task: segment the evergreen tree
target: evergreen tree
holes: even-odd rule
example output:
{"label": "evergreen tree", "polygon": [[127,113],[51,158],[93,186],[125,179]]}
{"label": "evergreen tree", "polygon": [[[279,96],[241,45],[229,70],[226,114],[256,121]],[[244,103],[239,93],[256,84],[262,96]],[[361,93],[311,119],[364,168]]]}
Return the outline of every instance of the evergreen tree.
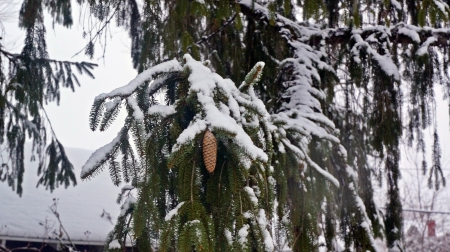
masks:
{"label": "evergreen tree", "polygon": [[[87,54],[93,56],[96,39],[104,33],[113,18],[128,30],[132,41],[131,56],[139,75],[126,86],[97,97],[91,110],[91,130],[106,130],[122,106],[126,107],[128,116],[122,129],[111,143],[95,152],[83,168],[82,178],[88,178],[107,166],[115,185],[126,182],[118,201],[123,202],[121,215],[107,242],[118,240],[123,246],[131,236],[140,250],[185,251],[255,251],[289,247],[296,251],[314,251],[324,246],[331,252],[342,242],[346,251],[378,251],[374,240],[379,237],[391,248],[402,248],[402,225],[398,183],[401,176],[399,168],[400,146],[402,134],[425,156],[423,129],[437,126],[434,87],[440,83],[450,95],[448,38],[449,2],[441,0],[426,1],[402,0],[354,1],[331,0],[320,1],[254,0],[221,1],[199,0],[145,0],[141,6],[134,0],[80,1],[89,6],[93,16],[105,25],[87,32]],[[440,165],[439,135],[435,134],[432,154],[433,164],[429,172],[429,184],[437,188],[445,184]],[[387,181],[388,201],[384,215],[373,201],[372,177]],[[155,99],[158,93],[164,94],[164,100]],[[137,190],[136,199],[129,191]],[[424,161],[423,172],[428,172]]]}
{"label": "evergreen tree", "polygon": [[[72,69],[77,68],[79,74],[86,74],[93,77],[91,71],[96,65],[91,63],[81,62],[58,61],[49,58],[45,37],[46,29],[44,25],[44,9],[48,9],[55,22],[70,28],[72,21],[70,10],[70,1],[49,0],[45,1],[25,0],[22,5],[19,14],[19,27],[26,31],[24,46],[20,53],[13,53],[0,46],[0,146],[2,150],[0,173],[0,181],[5,181],[21,196],[23,192],[22,187],[24,170],[25,141],[28,139],[32,141],[32,151],[31,159],[39,162],[37,173],[40,177],[37,186],[42,185],[52,191],[61,184],[67,188],[70,184],[76,185],[76,177],[73,171],[73,167],[65,153],[64,147],[57,138],[47,117],[44,106],[50,102],[60,102],[60,86],[75,90],[75,85],[81,85]],[[9,6],[2,3],[0,8]]]}

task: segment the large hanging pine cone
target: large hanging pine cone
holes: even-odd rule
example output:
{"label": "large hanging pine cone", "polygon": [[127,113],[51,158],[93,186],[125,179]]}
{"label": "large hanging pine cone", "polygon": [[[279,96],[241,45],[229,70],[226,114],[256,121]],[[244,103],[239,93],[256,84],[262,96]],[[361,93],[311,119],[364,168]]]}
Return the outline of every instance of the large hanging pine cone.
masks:
{"label": "large hanging pine cone", "polygon": [[206,131],[203,138],[203,157],[205,166],[209,173],[211,173],[215,170],[217,155],[217,142],[215,137],[213,133],[212,133],[208,130],[206,130]]}

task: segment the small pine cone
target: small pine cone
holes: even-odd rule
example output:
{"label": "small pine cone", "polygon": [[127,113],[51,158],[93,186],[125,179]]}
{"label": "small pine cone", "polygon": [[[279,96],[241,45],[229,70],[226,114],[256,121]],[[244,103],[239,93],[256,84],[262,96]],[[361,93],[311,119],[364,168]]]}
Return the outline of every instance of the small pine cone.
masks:
{"label": "small pine cone", "polygon": [[211,173],[215,170],[217,155],[217,142],[215,137],[213,133],[212,133],[208,130],[206,130],[206,131],[203,138],[203,157],[205,166],[209,173]]}

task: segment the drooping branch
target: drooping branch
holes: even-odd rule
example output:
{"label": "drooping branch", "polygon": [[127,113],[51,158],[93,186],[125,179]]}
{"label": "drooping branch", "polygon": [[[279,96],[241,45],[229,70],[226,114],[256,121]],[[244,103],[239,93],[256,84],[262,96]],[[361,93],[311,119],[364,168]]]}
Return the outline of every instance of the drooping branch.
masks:
{"label": "drooping branch", "polygon": [[196,44],[198,45],[208,40],[225,29],[227,26],[233,23],[235,19],[237,14],[235,13],[232,17],[225,22],[224,23],[222,26],[212,33],[206,36],[203,36],[200,40],[195,43]]}
{"label": "drooping branch", "polygon": [[[321,29],[315,26],[295,22],[279,14],[271,15],[268,9],[249,0],[241,0],[239,3],[243,14],[251,19],[265,22],[268,24],[273,23],[280,31],[286,29],[290,31],[291,39],[298,40],[313,46],[318,46],[323,39],[328,45],[346,44],[350,41],[353,32],[357,31],[364,40],[369,37],[380,32],[382,28],[389,36],[389,41],[393,43],[402,44],[417,44],[421,45],[442,47],[447,46],[450,39],[450,28],[440,28],[422,27],[406,24],[402,22],[390,27],[384,26],[371,26],[360,28],[337,28]],[[275,19],[274,22],[270,22],[271,17]]]}
{"label": "drooping branch", "polygon": [[[400,23],[391,27],[381,26],[364,27],[361,31],[361,37],[365,39],[379,32],[382,27],[390,33],[389,39],[392,43],[403,44],[423,44],[432,39],[433,41],[427,45],[429,46],[436,46],[441,47],[448,46],[448,42],[450,39],[450,29],[445,28],[437,29],[426,27],[421,27]],[[343,44],[348,43],[353,31],[351,28],[339,28],[337,29],[328,29],[321,32],[326,34],[325,35],[319,34],[312,36],[311,35],[310,44],[315,45],[319,43],[321,37],[325,37],[327,44]]]}
{"label": "drooping branch", "polygon": [[[47,62],[57,64],[65,64],[74,65],[78,67],[82,66],[84,70],[85,69],[87,68],[92,69],[98,66],[98,64],[87,62],[81,61],[83,62],[66,61],[62,61],[51,59],[42,58],[33,59],[36,61]],[[13,61],[19,60],[24,58],[25,57],[21,54],[12,53],[4,50],[0,48],[0,53],[4,55],[8,60]]]}

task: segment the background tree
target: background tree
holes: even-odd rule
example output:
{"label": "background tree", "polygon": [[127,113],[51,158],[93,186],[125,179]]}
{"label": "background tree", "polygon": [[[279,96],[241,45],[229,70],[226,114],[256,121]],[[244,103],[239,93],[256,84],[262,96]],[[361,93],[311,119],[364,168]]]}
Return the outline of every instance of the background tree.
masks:
{"label": "background tree", "polygon": [[[70,9],[70,1],[60,1],[56,0],[44,1],[27,0],[22,3],[19,14],[19,27],[26,31],[24,46],[20,53],[13,53],[4,49],[0,41],[0,147],[2,151],[0,173],[0,181],[6,181],[20,196],[22,192],[22,185],[24,170],[24,148],[26,139],[32,139],[32,159],[39,162],[38,173],[40,179],[37,185],[42,185],[52,191],[62,183],[66,187],[71,184],[76,185],[76,179],[72,166],[65,153],[63,145],[59,142],[47,116],[44,107],[48,102],[60,102],[60,87],[73,88],[80,83],[72,69],[77,68],[79,74],[85,73],[93,78],[91,71],[96,65],[91,63],[81,62],[58,61],[49,58],[45,38],[46,28],[44,24],[44,9],[48,10],[56,23],[69,27],[73,24]],[[13,9],[10,2],[0,1],[0,23],[3,32],[1,21],[7,19]]]}

